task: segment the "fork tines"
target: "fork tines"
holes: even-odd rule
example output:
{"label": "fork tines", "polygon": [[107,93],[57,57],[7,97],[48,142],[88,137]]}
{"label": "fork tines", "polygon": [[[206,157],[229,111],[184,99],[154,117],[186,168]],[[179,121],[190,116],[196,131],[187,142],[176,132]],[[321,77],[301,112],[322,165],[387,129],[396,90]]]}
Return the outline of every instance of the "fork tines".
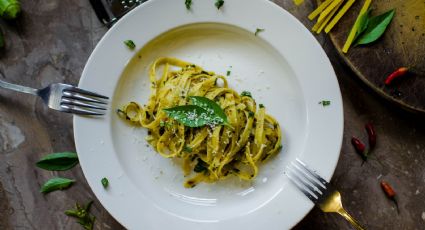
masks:
{"label": "fork tines", "polygon": [[100,94],[81,89],[73,86],[63,89],[63,95],[61,99],[61,108],[66,112],[83,115],[104,115],[107,108],[107,103],[109,98]]}
{"label": "fork tines", "polygon": [[329,183],[312,170],[307,167],[305,163],[296,158],[296,161],[292,162],[290,166],[288,166],[287,175],[290,180],[295,184],[297,188],[303,192],[309,199],[315,203],[319,202],[320,199],[326,197],[326,194],[330,187]]}

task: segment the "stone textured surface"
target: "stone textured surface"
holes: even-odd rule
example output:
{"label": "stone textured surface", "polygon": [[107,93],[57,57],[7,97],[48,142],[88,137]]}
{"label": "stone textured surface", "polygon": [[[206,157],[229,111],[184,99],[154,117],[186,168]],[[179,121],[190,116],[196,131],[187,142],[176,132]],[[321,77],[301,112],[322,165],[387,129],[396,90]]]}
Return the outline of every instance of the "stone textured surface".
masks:
{"label": "stone textured surface", "polygon": [[[341,191],[346,209],[369,229],[425,229],[425,126],[424,117],[405,112],[382,99],[363,84],[340,59],[329,40],[323,36],[316,37],[328,54],[337,73],[343,95],[345,120],[344,139],[339,161],[332,183]],[[0,89],[0,229],[81,229],[75,221],[65,216],[62,211],[72,207],[76,201],[85,202],[91,199],[96,200],[92,210],[97,219],[95,229],[123,229],[97,201],[86,182],[79,166],[65,172],[50,172],[38,169],[34,164],[45,153],[75,150],[73,137],[71,116],[46,109],[37,98]],[[41,87],[53,82],[62,82],[77,84],[84,65],[94,47],[106,30],[97,20],[87,0],[69,0],[65,1],[51,0],[21,0],[24,14],[15,22],[0,21],[0,26],[6,34],[7,48],[0,51],[0,79],[33,87]],[[353,135],[366,138],[363,126],[367,121],[373,121],[379,134],[377,148],[369,162],[361,167],[361,160],[350,145],[350,139]],[[337,214],[325,214],[315,207],[294,229],[350,229],[349,225]],[[43,195],[39,193],[39,186],[54,175],[58,175],[77,179],[77,183],[67,191]],[[275,2],[292,13],[310,28],[312,24],[305,17],[312,8],[310,1],[299,7],[295,7],[291,0],[275,0]],[[379,182],[382,178],[390,182],[398,193],[400,214],[397,214],[393,204],[386,198],[379,187]]]}

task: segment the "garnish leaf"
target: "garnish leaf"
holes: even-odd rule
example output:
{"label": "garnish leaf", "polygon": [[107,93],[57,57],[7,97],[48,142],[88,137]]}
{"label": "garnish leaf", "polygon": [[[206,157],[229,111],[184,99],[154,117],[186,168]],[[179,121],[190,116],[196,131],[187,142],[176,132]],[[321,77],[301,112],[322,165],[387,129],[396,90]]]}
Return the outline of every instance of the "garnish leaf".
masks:
{"label": "garnish leaf", "polygon": [[75,181],[76,180],[73,180],[65,178],[56,177],[49,180],[43,185],[40,191],[41,192],[46,194],[47,193],[57,190],[62,190],[67,188],[71,186]]}
{"label": "garnish leaf", "polygon": [[185,0],[185,5],[187,10],[190,10],[191,9],[192,1],[193,0]]}
{"label": "garnish leaf", "polygon": [[215,5],[217,8],[218,9],[220,9],[224,4],[224,0],[216,0]]}
{"label": "garnish leaf", "polygon": [[190,97],[190,98],[193,104],[197,106],[199,106],[207,111],[209,116],[212,117],[213,121],[218,121],[217,125],[218,124],[222,124],[229,125],[227,117],[225,113],[221,107],[215,102],[205,97],[193,96]]}
{"label": "garnish leaf", "polygon": [[329,100],[322,100],[324,101],[320,101],[319,104],[323,105],[323,107],[329,106],[331,103]]}
{"label": "garnish leaf", "polygon": [[92,230],[94,225],[94,223],[96,218],[92,215],[90,213],[90,208],[93,202],[94,201],[90,201],[83,207],[81,207],[77,202],[76,204],[76,208],[74,209],[66,210],[64,213],[68,216],[72,217],[77,218],[77,223],[79,223],[84,229],[88,230]]}
{"label": "garnish leaf", "polygon": [[108,187],[109,183],[108,179],[106,178],[102,178],[101,181],[102,184],[105,189]]}
{"label": "garnish leaf", "polygon": [[359,37],[356,43],[356,45],[362,45],[371,43],[375,41],[381,37],[384,33],[392,20],[395,14],[395,10],[393,9],[391,10],[386,12],[380,15],[370,18],[368,24],[367,28]]}
{"label": "garnish leaf", "polygon": [[75,166],[79,162],[77,153],[69,152],[64,152],[60,153],[55,153],[49,154],[41,158],[36,164],[37,167],[47,170],[54,171],[62,171],[70,169]]}
{"label": "garnish leaf", "polygon": [[207,125],[209,122],[208,115],[206,110],[198,106],[194,105],[187,105],[183,106],[179,106],[171,108],[165,109],[164,108],[164,112],[166,112],[167,116],[174,119],[184,125],[190,127],[201,127]]}
{"label": "garnish leaf", "polygon": [[124,43],[129,49],[134,50],[136,46],[134,42],[131,40],[125,40]]}
{"label": "garnish leaf", "polygon": [[257,28],[254,34],[256,37],[260,32],[264,32],[265,30],[266,29]]}

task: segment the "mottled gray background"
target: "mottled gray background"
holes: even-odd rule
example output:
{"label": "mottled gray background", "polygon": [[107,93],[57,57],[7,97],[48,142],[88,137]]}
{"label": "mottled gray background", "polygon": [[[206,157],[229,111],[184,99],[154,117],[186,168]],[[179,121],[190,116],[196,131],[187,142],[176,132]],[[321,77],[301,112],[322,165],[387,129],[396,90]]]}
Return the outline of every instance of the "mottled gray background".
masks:
{"label": "mottled gray background", "polygon": [[[332,183],[342,192],[344,204],[348,211],[369,229],[425,229],[425,127],[424,116],[410,114],[403,111],[381,99],[361,82],[339,58],[328,38],[321,36],[316,37],[328,54],[336,71],[343,95],[345,120],[344,139],[340,158]],[[95,229],[123,229],[120,225],[112,218],[96,199],[87,184],[79,166],[69,171],[59,173],[40,170],[33,165],[43,154],[53,152],[75,150],[72,129],[72,116],[48,110],[34,97],[0,89],[0,229],[81,229],[75,220],[64,216],[63,211],[73,206],[76,201],[85,202],[91,199],[96,200],[91,212],[97,217]],[[0,25],[5,33],[7,48],[0,51],[0,70],[5,76],[0,76],[2,80],[34,87],[42,87],[54,82],[62,82],[77,84],[86,61],[95,46],[106,30],[98,21],[88,1],[84,0],[22,0],[23,14],[17,21],[11,22],[0,21]],[[365,139],[364,124],[369,121],[374,121],[378,135],[378,144],[373,159],[363,166],[350,143],[351,136],[355,135]],[[325,214],[315,207],[295,229],[350,229],[349,224],[336,214]],[[68,190],[61,192],[55,192],[44,196],[38,192],[41,185],[54,175],[76,178],[78,182]],[[291,0],[275,0],[275,2],[292,13],[310,28],[312,24],[305,18],[313,7],[309,1],[299,7],[295,7]],[[386,198],[379,187],[379,182],[383,179],[389,181],[397,192],[401,214],[397,214],[393,204]]]}

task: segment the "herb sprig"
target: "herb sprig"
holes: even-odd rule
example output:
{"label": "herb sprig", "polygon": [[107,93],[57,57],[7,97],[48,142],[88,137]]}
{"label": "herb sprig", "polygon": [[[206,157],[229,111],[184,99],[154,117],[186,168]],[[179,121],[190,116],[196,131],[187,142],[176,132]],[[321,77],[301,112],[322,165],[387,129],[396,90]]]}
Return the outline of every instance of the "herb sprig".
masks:
{"label": "herb sprig", "polygon": [[94,201],[90,201],[83,207],[77,203],[76,202],[75,209],[70,209],[65,211],[65,215],[76,218],[78,223],[85,229],[88,230],[92,230],[94,226],[94,224],[96,217],[90,214],[90,208],[93,202]]}

